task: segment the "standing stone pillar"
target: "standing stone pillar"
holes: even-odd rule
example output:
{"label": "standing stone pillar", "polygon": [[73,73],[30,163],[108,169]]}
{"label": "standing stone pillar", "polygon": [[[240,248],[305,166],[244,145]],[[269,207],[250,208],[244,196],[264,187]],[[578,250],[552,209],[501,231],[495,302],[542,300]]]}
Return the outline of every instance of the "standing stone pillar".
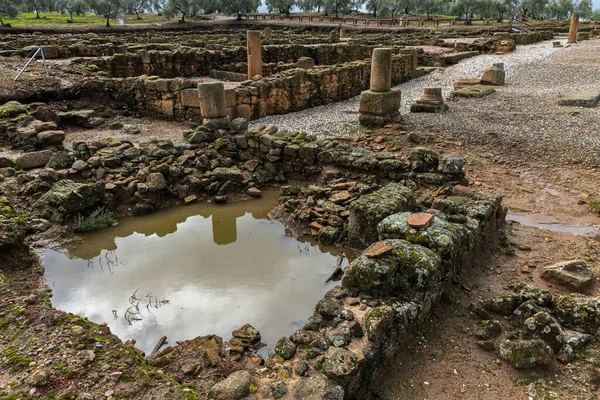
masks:
{"label": "standing stone pillar", "polygon": [[262,75],[261,33],[260,31],[247,31],[247,47],[248,75],[248,79],[252,79],[255,75]]}
{"label": "standing stone pillar", "polygon": [[373,50],[372,57],[370,83],[370,90],[376,92],[385,92],[391,90],[391,74],[392,52],[392,48],[377,48]]}
{"label": "standing stone pillar", "polygon": [[270,27],[266,27],[264,30],[264,38],[266,41],[270,41],[271,40],[272,32]]}
{"label": "standing stone pillar", "polygon": [[579,23],[579,14],[575,13],[572,14],[572,15],[568,39],[567,43],[575,43],[577,39],[577,35]]}
{"label": "standing stone pillar", "polygon": [[396,89],[391,89],[392,52],[392,48],[379,48],[373,50],[371,68],[370,89],[361,93],[359,113],[359,121],[362,125],[369,126],[382,126],[389,122],[399,119],[400,115],[399,111],[401,99],[401,91]]}
{"label": "standing stone pillar", "polygon": [[212,124],[219,128],[227,129],[229,126],[229,119],[227,111],[226,99],[224,86],[222,82],[211,82],[207,83],[198,83],[198,92],[201,114],[202,115],[204,124]]}
{"label": "standing stone pillar", "polygon": [[346,28],[342,27],[343,28],[340,28],[339,34],[339,38],[345,38],[346,36]]}

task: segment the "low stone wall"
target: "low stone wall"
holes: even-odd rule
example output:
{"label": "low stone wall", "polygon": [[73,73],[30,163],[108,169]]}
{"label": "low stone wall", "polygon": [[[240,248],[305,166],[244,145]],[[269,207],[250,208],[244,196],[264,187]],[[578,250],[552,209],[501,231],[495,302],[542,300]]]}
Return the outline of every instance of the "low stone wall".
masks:
{"label": "low stone wall", "polygon": [[[238,87],[226,90],[226,98],[229,116],[233,118],[239,117],[254,119],[269,115],[281,114],[350,98],[357,95],[362,91],[368,89],[370,74],[370,61],[365,60],[329,67],[320,67],[308,70],[298,69],[289,70],[262,79],[244,82]],[[105,80],[105,88],[114,99],[128,104],[143,113],[168,119],[201,121],[200,106],[195,82],[188,79],[164,79],[140,76],[135,78],[109,79]],[[392,65],[392,81],[394,85],[411,79],[416,68],[416,51],[409,51],[405,54],[394,55]]]}
{"label": "low stone wall", "polygon": [[[94,66],[96,70],[107,72],[113,77],[130,77],[142,75],[157,75],[164,78],[173,77],[206,76],[211,69],[224,70],[231,70],[231,65],[241,65],[247,62],[246,47],[240,47],[211,51],[203,49],[182,48],[174,51],[137,49],[134,53],[135,48],[124,47],[121,53],[115,51],[111,58],[101,58],[93,60],[74,60],[75,63],[81,63]],[[295,63],[300,57],[309,57],[314,59],[316,65],[332,65],[370,58],[372,50],[375,46],[355,44],[321,44],[319,45],[268,45],[262,47],[262,59],[264,64]]]}
{"label": "low stone wall", "polygon": [[[405,212],[377,215],[380,241],[368,247],[363,254],[345,268],[341,285],[331,290],[318,302],[308,323],[289,337],[280,339],[266,365],[279,375],[274,379],[256,378],[262,388],[276,388],[290,394],[290,398],[304,398],[312,389],[317,398],[365,398],[369,393],[369,383],[374,371],[384,363],[386,359],[401,350],[402,338],[408,336],[411,329],[424,321],[451,283],[460,281],[462,271],[484,248],[497,229],[504,225],[505,212],[500,197],[474,195],[470,197],[452,197],[436,199],[428,212],[433,216],[432,223],[422,229],[411,227],[408,222],[412,209],[405,204]],[[401,190],[405,196],[411,197],[411,190],[399,184],[391,184],[379,191],[366,196],[377,213],[387,209],[387,192]]]}
{"label": "low stone wall", "polygon": [[524,45],[531,44],[546,40],[550,40],[554,38],[554,33],[551,31],[531,31],[533,32],[515,33],[497,32],[493,36],[503,39],[509,39],[514,40],[517,45]]}

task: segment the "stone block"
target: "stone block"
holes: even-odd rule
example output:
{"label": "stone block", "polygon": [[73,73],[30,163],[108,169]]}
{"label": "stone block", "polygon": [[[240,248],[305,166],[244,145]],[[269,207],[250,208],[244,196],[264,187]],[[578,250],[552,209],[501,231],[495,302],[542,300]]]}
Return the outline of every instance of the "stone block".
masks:
{"label": "stone block", "polygon": [[22,154],[16,159],[16,163],[24,170],[29,169],[43,167],[48,163],[53,153],[49,150],[45,150],[43,151],[31,152]]}
{"label": "stone block", "polygon": [[399,110],[401,101],[401,90],[390,90],[386,92],[376,92],[369,90],[361,92],[359,113],[364,114],[370,114],[383,116],[395,113]]}
{"label": "stone block", "polygon": [[558,102],[559,105],[569,106],[590,107],[595,107],[600,100],[600,91],[591,89],[586,90],[580,90],[569,93],[562,98]]}
{"label": "stone block", "polygon": [[458,79],[458,80],[454,82],[454,88],[455,90],[459,90],[464,88],[481,84],[481,79],[473,78],[464,78],[462,79]]}
{"label": "stone block", "polygon": [[458,90],[456,90],[451,94],[455,97],[474,98],[483,97],[493,93],[496,91],[493,86],[485,85],[475,85],[471,86]]}
{"label": "stone block", "polygon": [[315,64],[315,60],[309,57],[300,57],[297,62],[297,64],[298,68],[307,69],[309,69],[314,68]]}
{"label": "stone block", "polygon": [[201,113],[204,118],[221,118],[227,116],[227,110],[224,86],[222,82],[213,82],[209,83],[202,83],[198,84],[198,96],[199,94]]}
{"label": "stone block", "polygon": [[236,106],[236,94],[235,89],[226,89],[225,92],[225,102],[227,107],[232,107]]}
{"label": "stone block", "polygon": [[505,83],[505,71],[497,67],[488,67],[484,72],[480,81],[484,84],[489,84],[497,86],[503,86]]}
{"label": "stone block", "polygon": [[235,113],[236,117],[243,118],[247,119],[245,120],[250,120],[252,115],[252,110],[250,105],[248,104],[242,104],[235,107]]}
{"label": "stone block", "polygon": [[181,90],[181,102],[182,106],[186,107],[199,108],[200,106],[200,101],[198,93],[198,89],[183,89],[185,90]]}

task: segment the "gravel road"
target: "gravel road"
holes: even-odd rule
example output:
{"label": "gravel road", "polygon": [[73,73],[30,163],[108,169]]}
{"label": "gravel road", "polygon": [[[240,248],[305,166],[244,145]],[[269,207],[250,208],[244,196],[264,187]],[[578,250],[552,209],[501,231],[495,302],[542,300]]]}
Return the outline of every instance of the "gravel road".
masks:
{"label": "gravel road", "polygon": [[[405,114],[409,112],[410,105],[420,98],[424,87],[433,86],[441,86],[445,97],[452,91],[454,81],[460,78],[475,77],[480,76],[485,68],[495,62],[504,62],[509,80],[514,71],[521,65],[530,63],[546,57],[555,51],[549,42],[543,42],[534,45],[520,46],[515,52],[503,55],[483,55],[466,59],[455,65],[445,68],[440,68],[429,74],[406,82],[395,87],[402,90],[402,100],[401,113]],[[338,132],[343,131],[344,124],[358,125],[359,95],[348,100],[283,115],[270,116],[254,121],[253,124],[275,124],[281,129],[292,131],[303,131],[311,133]]]}
{"label": "gravel road", "polygon": [[[505,153],[516,152],[517,156],[533,157],[549,162],[559,162],[600,164],[600,108],[582,108],[558,106],[557,102],[559,98],[574,90],[596,88],[600,94],[600,39],[581,42],[569,47],[553,48],[551,40],[530,45],[518,46],[516,51],[502,55],[483,55],[467,59],[447,68],[441,68],[427,75],[396,86],[402,90],[402,112],[408,130],[447,133],[468,143],[483,145],[493,150],[503,148]],[[454,81],[460,78],[479,77],[486,67],[498,62],[504,62],[507,75],[507,85],[488,97],[477,99],[462,99],[449,102],[450,111],[443,114],[412,114],[408,112],[410,105],[421,96],[423,88],[429,86],[441,86],[445,97],[452,91]],[[347,134],[349,129],[358,125],[358,115],[359,95],[349,100],[288,114],[263,118],[253,123],[274,123],[281,129],[319,134],[327,133]],[[562,42],[566,43],[566,38],[556,38]]]}

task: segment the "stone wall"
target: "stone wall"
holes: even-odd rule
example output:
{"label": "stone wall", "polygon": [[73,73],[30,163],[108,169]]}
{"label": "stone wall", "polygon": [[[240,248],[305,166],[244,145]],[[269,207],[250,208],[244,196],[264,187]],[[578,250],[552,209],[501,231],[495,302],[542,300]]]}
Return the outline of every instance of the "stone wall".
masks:
{"label": "stone wall", "polygon": [[[95,66],[95,69],[109,73],[113,77],[130,77],[142,75],[157,75],[164,78],[173,77],[206,76],[213,69],[231,71],[232,65],[241,65],[247,63],[247,56],[245,47],[236,47],[228,49],[210,51],[203,49],[182,48],[175,51],[138,49],[131,49],[124,48],[122,53],[115,54],[110,58],[102,58],[91,60],[74,60],[75,63],[81,63]],[[294,63],[301,57],[310,57],[314,59],[316,65],[331,65],[370,58],[371,53],[374,46],[369,45],[343,44],[323,44],[319,45],[271,45],[263,46],[262,58],[264,64]]]}
{"label": "stone wall", "polygon": [[[238,87],[225,90],[230,118],[242,117],[248,119],[255,119],[269,115],[281,114],[350,98],[357,95],[362,91],[368,89],[370,74],[370,61],[357,61],[336,66],[315,68],[310,70],[296,69],[289,70],[262,79],[242,82]],[[193,80],[183,78],[167,79],[141,76],[133,78],[107,79],[104,87],[114,99],[128,104],[143,113],[168,119],[201,121],[201,116],[196,86]],[[394,56],[392,66],[392,83],[396,85],[412,78],[416,66],[414,62],[416,56],[414,52]]]}
{"label": "stone wall", "polygon": [[532,32],[516,33],[498,32],[494,34],[494,36],[502,39],[510,39],[514,40],[517,45],[522,45],[531,44],[546,40],[550,40],[554,38],[554,33],[551,31],[534,31]]}
{"label": "stone wall", "polygon": [[[429,316],[433,307],[453,282],[460,283],[463,268],[471,263],[504,223],[505,210],[501,205],[501,199],[496,196],[471,195],[470,197],[449,197],[435,200],[428,211],[433,217],[431,224],[422,230],[410,226],[407,222],[412,210],[387,215],[377,226],[380,241],[368,247],[363,254],[345,268],[341,285],[329,291],[317,304],[307,324],[289,337],[280,339],[266,365],[279,375],[276,379],[261,379],[258,387],[269,388],[278,387],[292,398],[304,398],[311,388],[319,394],[318,398],[365,398],[369,393],[369,383],[374,371],[396,352],[401,351],[402,339]],[[402,189],[405,196],[411,196],[411,191],[401,184],[391,184],[369,196],[374,209],[384,207],[385,200],[377,193]]]}

